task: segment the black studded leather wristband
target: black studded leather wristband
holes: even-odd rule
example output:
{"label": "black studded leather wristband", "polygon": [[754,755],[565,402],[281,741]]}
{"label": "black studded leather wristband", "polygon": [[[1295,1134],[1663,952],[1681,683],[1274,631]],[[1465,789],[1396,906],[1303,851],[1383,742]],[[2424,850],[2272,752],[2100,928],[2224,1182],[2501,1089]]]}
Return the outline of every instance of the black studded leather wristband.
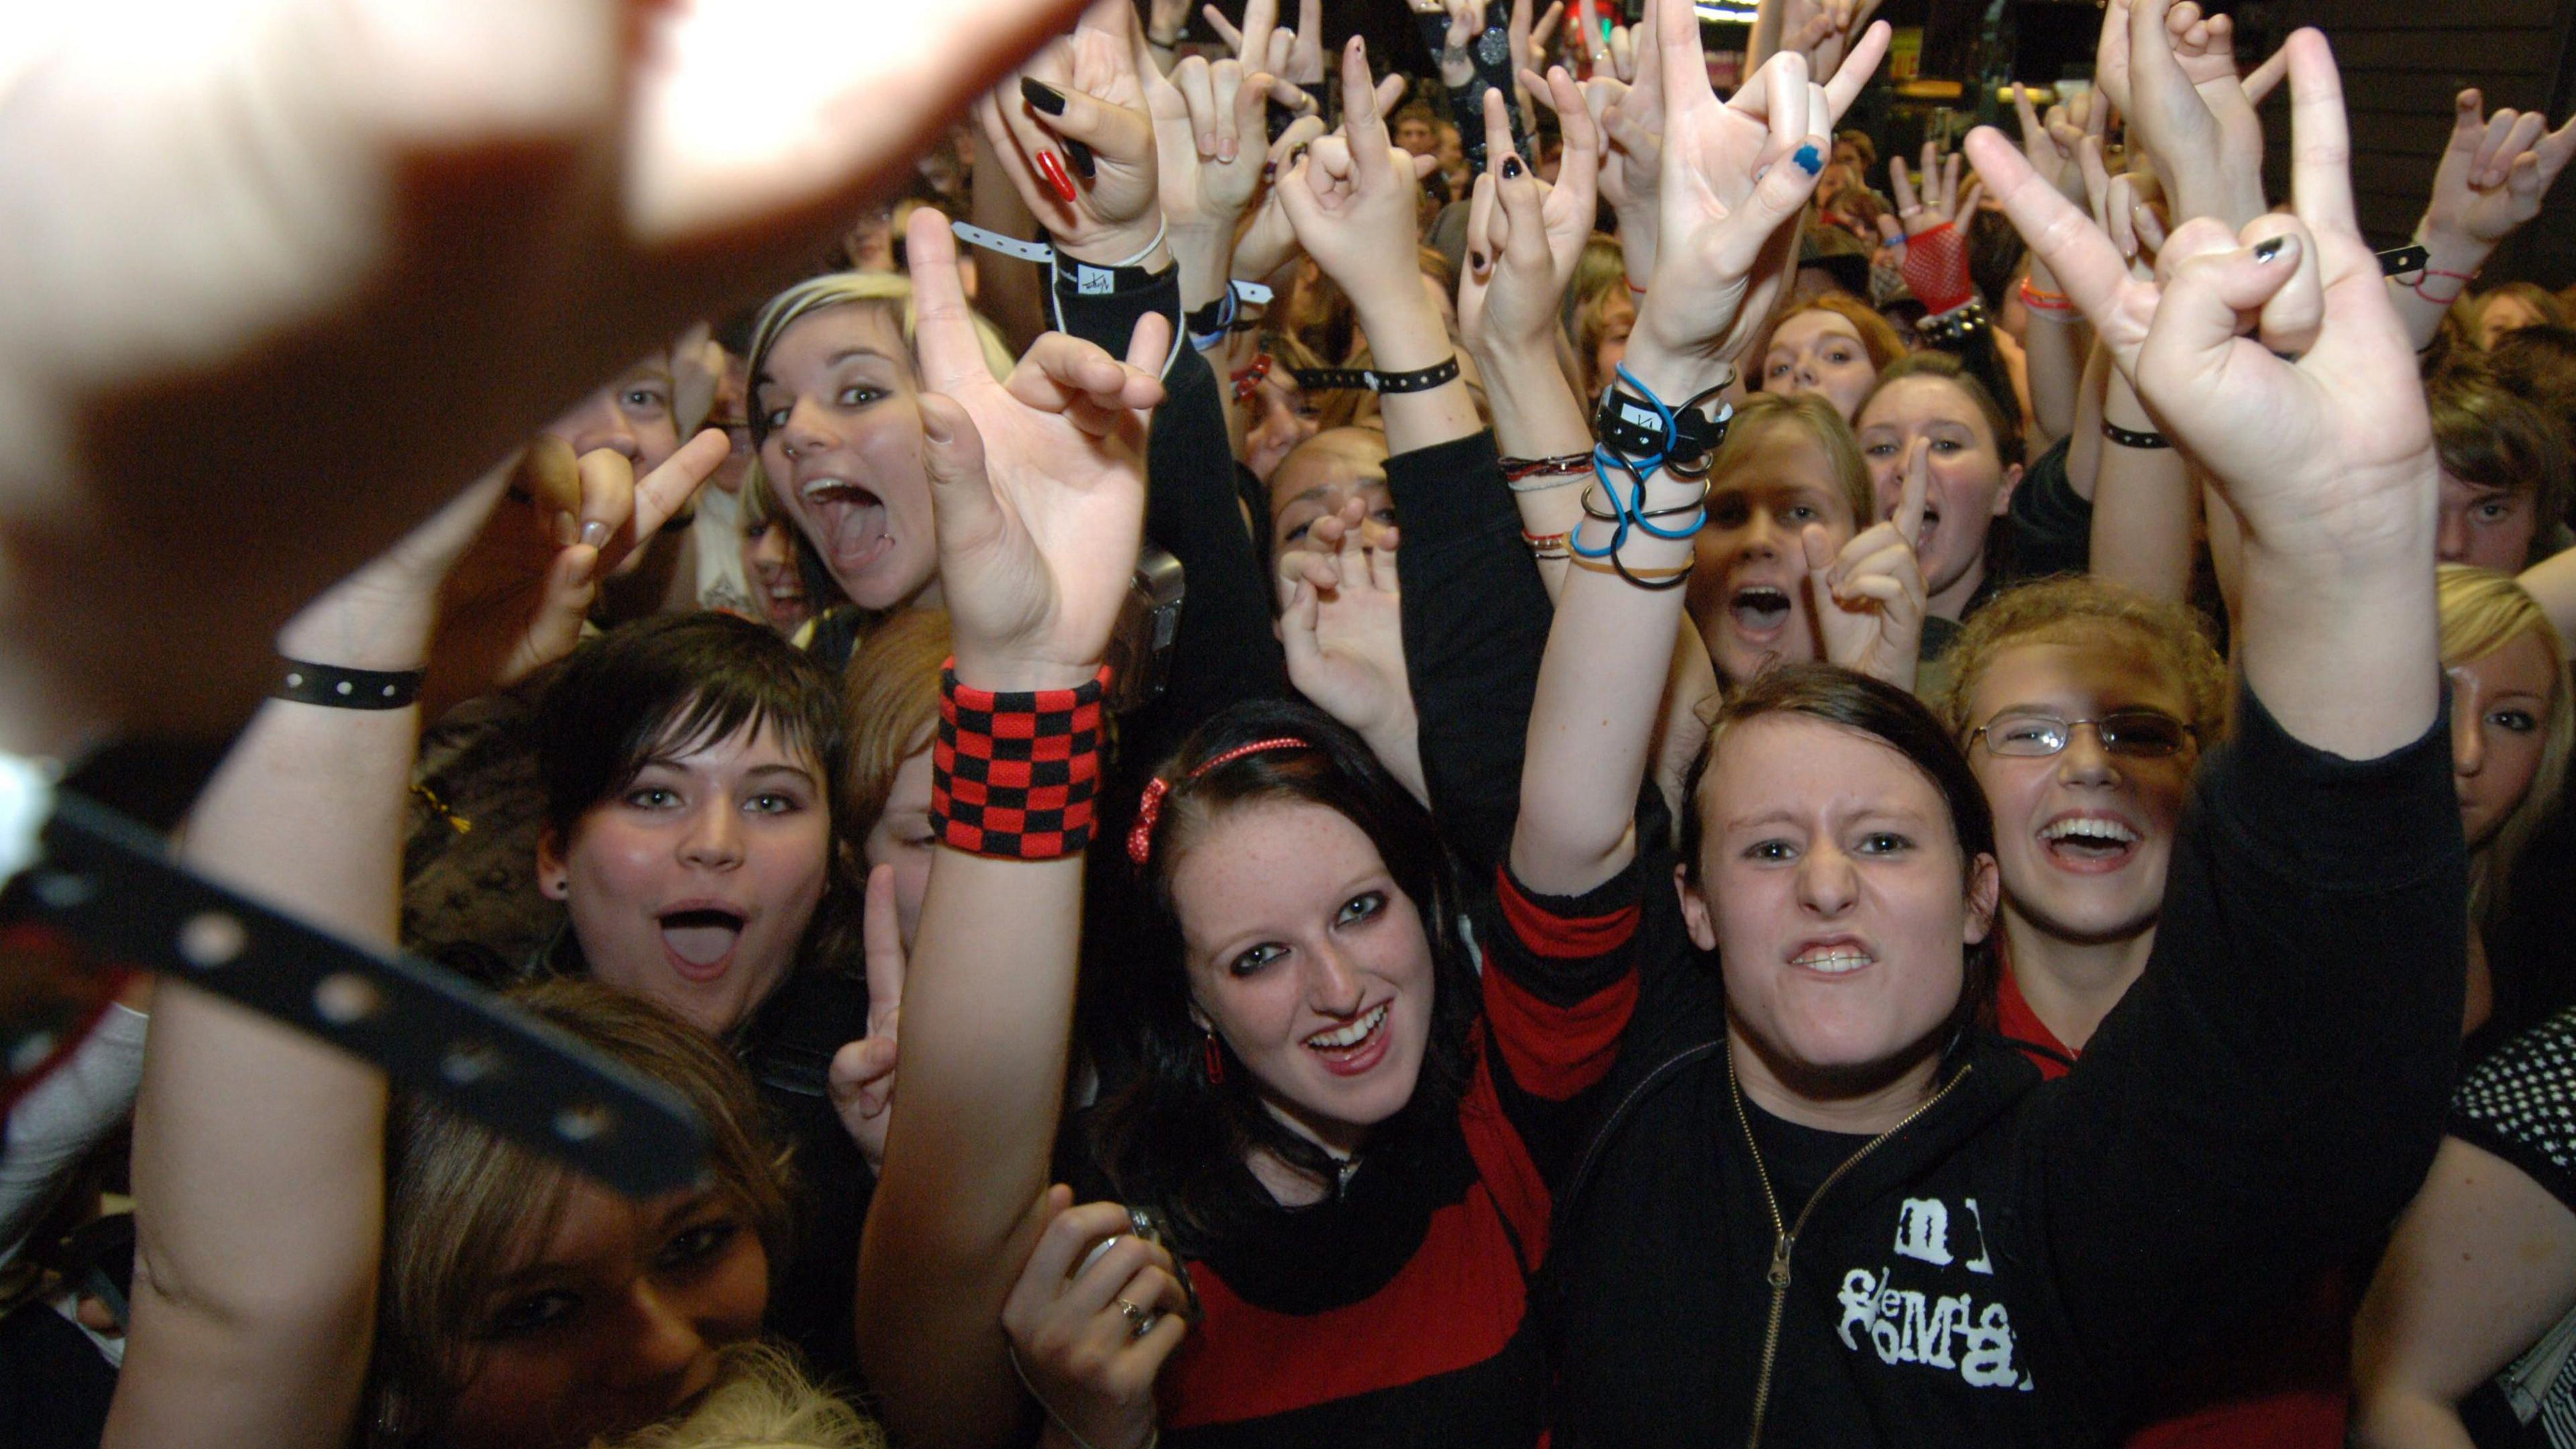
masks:
{"label": "black studded leather wristband", "polygon": [[2168,437],[2158,432],[2132,430],[2121,427],[2106,420],[2102,426],[2103,436],[2116,445],[2132,449],[2149,450],[2169,449],[2173,445]]}
{"label": "black studded leather wristband", "polygon": [[1383,372],[1364,369],[1293,369],[1292,373],[1302,391],[1360,390],[1385,395],[1427,391],[1456,379],[1460,374],[1460,363],[1454,356],[1431,367],[1405,372]]}
{"label": "black studded leather wristband", "polygon": [[1670,428],[1654,401],[1614,382],[1605,389],[1594,413],[1594,432],[1602,445],[1621,457],[1642,463],[1679,461],[1687,465],[1706,457],[1723,441],[1731,411],[1712,417],[1701,411],[1700,403],[1716,395],[1716,389],[1697,396],[1672,411]]}
{"label": "black studded leather wristband", "polygon": [[366,671],[288,659],[283,661],[286,671],[274,698],[320,706],[367,710],[391,710],[407,707],[417,700],[426,671]]}

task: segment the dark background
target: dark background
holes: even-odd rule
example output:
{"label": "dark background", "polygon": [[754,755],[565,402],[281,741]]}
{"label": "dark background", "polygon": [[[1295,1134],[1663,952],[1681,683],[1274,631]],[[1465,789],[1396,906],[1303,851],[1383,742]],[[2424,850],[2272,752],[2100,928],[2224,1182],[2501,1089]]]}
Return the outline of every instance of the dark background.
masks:
{"label": "dark background", "polygon": [[[2211,0],[2207,7],[2236,17],[2241,60],[2252,65],[2300,26],[2316,25],[2334,42],[2343,73],[2354,143],[2354,178],[2362,225],[2376,246],[2404,242],[2420,214],[2451,125],[2453,96],[2465,85],[2480,86],[2490,108],[2541,109],[2560,122],[2576,107],[2576,67],[2571,67],[2571,33],[2576,33],[2576,4],[2566,0]],[[2088,75],[2100,11],[2090,0],[2006,0],[2011,48],[2005,74],[2034,84]],[[2563,179],[2540,219],[2514,236],[2487,269],[2488,281],[2527,277],[2555,289],[2576,282],[2576,179]],[[1887,0],[1879,15],[1896,25],[1924,27],[1923,75],[1970,81],[1989,0]],[[1401,0],[1324,0],[1328,46],[1362,30],[1381,69],[1391,60],[1420,75],[1431,69],[1413,18]],[[2287,90],[2265,106],[2274,196],[2286,196]],[[1712,49],[1741,49],[1742,27],[1710,25],[1704,33]],[[1914,127],[1884,115],[1874,118],[1899,142]],[[1240,16],[1242,0],[1220,0],[1228,14]],[[1205,34],[1205,22],[1194,18],[1192,34]],[[1295,0],[1281,4],[1293,18]]]}

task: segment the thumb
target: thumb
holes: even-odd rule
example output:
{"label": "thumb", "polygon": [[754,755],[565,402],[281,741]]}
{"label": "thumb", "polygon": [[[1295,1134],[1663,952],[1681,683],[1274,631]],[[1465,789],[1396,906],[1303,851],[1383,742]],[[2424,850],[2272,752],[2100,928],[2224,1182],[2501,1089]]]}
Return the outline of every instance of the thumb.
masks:
{"label": "thumb", "polygon": [[871,1037],[843,1044],[833,1055],[828,1074],[828,1089],[835,1108],[846,1115],[854,1110],[862,1118],[872,1118],[882,1111],[888,1094],[886,1079],[896,1070],[898,1050],[894,1039]]}
{"label": "thumb", "polygon": [[1783,223],[1800,214],[1813,194],[1831,144],[1822,135],[1810,134],[1793,153],[1772,165],[1756,187],[1753,198],[1756,214],[1772,223],[1760,229],[1765,240]]}
{"label": "thumb", "polygon": [[951,396],[926,391],[917,399],[923,440],[922,462],[933,492],[935,533],[946,543],[985,537],[999,523],[999,511],[986,468],[983,441],[972,417]]}
{"label": "thumb", "polygon": [[1820,600],[1831,597],[1826,576],[1838,553],[1826,528],[1818,524],[1808,524],[1801,530],[1800,539],[1806,568]]}
{"label": "thumb", "polygon": [[2300,233],[2290,232],[2268,238],[2253,246],[2199,254],[2181,262],[2165,289],[2138,361],[2142,391],[2150,375],[2170,386],[2196,374],[2212,379],[2240,334],[2243,315],[2258,312],[2293,280],[2308,244]]}

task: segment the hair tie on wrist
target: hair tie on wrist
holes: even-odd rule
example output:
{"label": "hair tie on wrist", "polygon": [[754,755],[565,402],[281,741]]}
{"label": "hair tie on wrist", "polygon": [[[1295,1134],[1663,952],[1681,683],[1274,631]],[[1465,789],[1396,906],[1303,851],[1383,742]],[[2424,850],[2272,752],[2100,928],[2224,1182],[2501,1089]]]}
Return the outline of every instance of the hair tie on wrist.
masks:
{"label": "hair tie on wrist", "polygon": [[2103,436],[2118,446],[2143,450],[2167,449],[2172,447],[2171,440],[2159,432],[2130,430],[2111,423],[2106,419],[2102,426]]}
{"label": "hair tie on wrist", "polygon": [[417,701],[427,670],[387,671],[358,670],[285,658],[286,673],[273,698],[319,706],[365,710],[393,710],[408,707]]}
{"label": "hair tie on wrist", "polygon": [[1076,855],[1088,847],[1095,825],[1106,665],[1087,683],[1072,689],[996,693],[959,683],[952,658],[942,670],[939,726],[934,743],[930,824],[935,835],[952,848],[987,857],[1040,861]]}

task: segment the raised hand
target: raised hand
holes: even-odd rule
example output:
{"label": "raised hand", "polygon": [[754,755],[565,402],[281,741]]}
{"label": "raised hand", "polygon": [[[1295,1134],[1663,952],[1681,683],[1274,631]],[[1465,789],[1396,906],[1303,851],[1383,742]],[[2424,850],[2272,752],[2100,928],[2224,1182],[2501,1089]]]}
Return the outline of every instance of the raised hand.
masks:
{"label": "raised hand", "polygon": [[2176,220],[2209,215],[2236,229],[2264,212],[2261,124],[2234,70],[2232,24],[2225,15],[2204,19],[2195,0],[2130,0],[2128,19],[2128,87],[2135,105],[2122,106],[2138,137],[2172,183]]}
{"label": "raised hand", "polygon": [[440,530],[437,519],[407,539],[387,559],[401,562],[412,589],[427,588],[437,597],[438,624],[431,650],[431,678],[424,687],[425,718],[440,706],[515,683],[567,654],[577,645],[600,584],[686,504],[730,454],[721,429],[701,431],[640,481],[623,455],[604,448],[575,459],[559,440],[540,435],[514,464],[504,468],[506,492],[496,492],[489,476],[467,495],[482,500],[466,542]]}
{"label": "raised hand", "polygon": [[1473,82],[1476,70],[1471,47],[1484,28],[1484,6],[1481,0],[1412,0],[1416,13],[1427,17],[1445,14],[1446,22],[1436,60],[1443,85],[1454,91]]}
{"label": "raised hand", "polygon": [[895,893],[894,866],[881,864],[869,873],[864,902],[865,979],[869,996],[865,1037],[840,1046],[829,1067],[828,1091],[836,1111],[872,1169],[882,1168],[887,1130],[890,1125],[897,1064],[901,996],[907,972]]}
{"label": "raised hand", "polygon": [[1593,225],[1599,150],[1597,133],[1568,72],[1557,66],[1545,80],[1523,78],[1551,98],[1565,139],[1558,180],[1553,186],[1527,167],[1513,150],[1501,117],[1501,96],[1489,90],[1485,98],[1489,138],[1494,136],[1494,168],[1477,178],[1470,211],[1468,267],[1460,282],[1459,315],[1461,332],[1470,347],[1481,350],[1488,335],[1501,346],[1541,346],[1557,326],[1560,307]]}
{"label": "raised hand", "polygon": [[1212,63],[1194,55],[1177,63],[1168,78],[1146,74],[1142,82],[1155,133],[1162,213],[1173,230],[1222,230],[1230,245],[1234,225],[1260,189],[1264,167],[1265,102],[1280,84],[1267,75],[1247,73],[1238,61],[1226,60]]}
{"label": "raised hand", "polygon": [[1507,27],[1513,73],[1517,76],[1537,73],[1541,57],[1547,54],[1567,13],[1565,0],[1551,0],[1546,10],[1532,20],[1532,0],[1513,0]]}
{"label": "raised hand", "polygon": [[[1235,240],[1232,275],[1245,280],[1268,279],[1296,255],[1298,242],[1277,185],[1263,191],[1250,219]],[[1267,149],[1262,172],[1274,177],[1288,170],[1309,146],[1327,133],[1322,118],[1312,115],[1297,118]]]}
{"label": "raised hand", "polygon": [[1585,93],[1606,146],[1599,186],[1619,217],[1618,233],[1629,283],[1651,276],[1655,258],[1664,119],[1664,96],[1658,32],[1661,0],[1646,0],[1643,15],[1631,31],[1631,70],[1613,81],[1600,77],[1598,65]]}
{"label": "raised hand", "polygon": [[1142,453],[1148,410],[1163,400],[1160,370],[1170,344],[1168,320],[1152,314],[1139,322],[1124,364],[1089,343],[1056,333],[1040,337],[1005,381],[986,370],[953,264],[955,244],[942,217],[925,207],[910,219],[907,239],[914,270],[925,465],[932,483],[942,582],[954,629],[959,677],[990,691],[1073,688],[1091,679],[1106,649],[1140,547],[1144,501]]}
{"label": "raised hand", "polygon": [[2087,136],[2082,140],[2078,153],[2081,201],[2130,266],[2131,276],[2144,281],[2155,276],[2155,259],[2166,240],[2165,224],[2148,197],[2158,188],[2153,173],[2124,172],[2115,176],[2109,172],[2104,147],[2099,137]]}
{"label": "raised hand", "polygon": [[1788,226],[1811,196],[1829,150],[1832,128],[1884,55],[1890,32],[1876,23],[1828,84],[1810,85],[1804,58],[1792,52],[1776,56],[1725,106],[1716,102],[1698,46],[1695,11],[1670,0],[1658,7],[1658,57],[1666,109],[1654,275],[1640,310],[1639,331],[1668,352],[1724,362],[1748,345],[1785,276],[1795,228]]}
{"label": "raised hand", "polygon": [[1353,299],[1362,312],[1421,290],[1415,256],[1417,181],[1433,164],[1432,158],[1415,158],[1392,145],[1384,119],[1385,99],[1371,80],[1363,39],[1355,36],[1345,49],[1343,63],[1345,109],[1342,133],[1316,141],[1277,182],[1280,201],[1302,247]]}
{"label": "raised hand", "polygon": [[1427,799],[1418,746],[1418,720],[1410,690],[1402,634],[1396,527],[1367,517],[1364,500],[1352,499],[1339,514],[1316,519],[1303,543],[1282,551],[1276,572],[1281,604],[1280,631],[1291,682],[1305,696],[1359,734],[1417,798]]}
{"label": "raised hand", "polygon": [[1049,1220],[1003,1305],[1002,1320],[1024,1381],[1056,1427],[1094,1449],[1146,1449],[1156,1437],[1155,1377],[1188,1332],[1177,1266],[1166,1249],[1131,1235],[1128,1209],[1108,1201],[1073,1207],[1069,1188],[1050,1186],[1040,1209]]}
{"label": "raised hand", "polygon": [[2035,251],[2044,257],[2167,432],[2216,479],[2245,528],[2247,611],[2247,674],[2283,723],[2309,742],[2366,759],[2410,738],[2432,717],[2435,662],[2429,569],[2436,466],[2415,360],[2354,214],[2341,83],[2325,38],[2303,30],[2291,38],[2294,216],[2263,215],[2236,234],[2206,217],[2177,226],[2159,262],[2169,282],[2136,279],[2107,236],[2037,177],[2009,141],[1983,128],[1970,138],[1970,153]]}
{"label": "raised hand", "polygon": [[1855,535],[1837,552],[1822,525],[1808,525],[1800,535],[1808,573],[1811,607],[1826,660],[1910,691],[1914,686],[1923,625],[1928,612],[1927,591],[1914,546],[1921,533],[1929,487],[1930,439],[1918,439],[1910,450],[1899,502],[1893,516]]}
{"label": "raised hand", "polygon": [[1807,55],[1811,74],[1830,74],[1838,67],[1856,38],[1879,8],[1883,0],[1818,0],[1817,8],[1795,38],[1784,43],[1784,48],[1798,49]]}
{"label": "raised hand", "polygon": [[2543,114],[2501,109],[2491,117],[2483,115],[2483,94],[2473,88],[2459,92],[2455,126],[2437,172],[2432,199],[2416,235],[2429,248],[2455,256],[2474,249],[2482,256],[2537,215],[2550,188],[2576,152],[2576,119],[2550,134]]}
{"label": "raised hand", "polygon": [[1247,0],[1243,26],[1239,31],[1213,3],[1202,8],[1205,18],[1247,67],[1299,86],[1321,85],[1325,76],[1321,38],[1321,0],[1300,0],[1298,27],[1293,32],[1277,25],[1278,0]]}
{"label": "raised hand", "polygon": [[1016,84],[978,100],[976,112],[994,156],[1059,249],[1090,263],[1119,262],[1149,248],[1162,223],[1155,127],[1148,113],[1144,78],[1153,67],[1140,64],[1133,6],[1122,0],[1096,0],[1069,36],[1051,43],[1031,58]]}
{"label": "raised hand", "polygon": [[[46,198],[2,223],[16,276],[0,306],[11,347],[0,520],[99,545],[62,551],[29,586],[48,601],[25,619],[0,619],[0,650],[18,687],[0,700],[0,735],[19,749],[63,750],[112,727],[212,735],[240,722],[268,680],[276,626],[303,602],[405,533],[587,385],[703,316],[727,313],[785,279],[898,174],[955,110],[1069,14],[1066,0],[983,0],[889,14],[832,0],[777,0],[755,25],[735,7],[397,3],[393,0],[271,0],[190,12],[187,38],[142,57],[116,25],[48,26],[14,46],[9,114],[0,121],[0,161],[17,195]],[[220,615],[169,628],[170,600],[221,598]],[[374,377],[406,397],[400,409],[348,379]],[[762,104],[740,105],[742,76],[757,68]],[[255,490],[209,485],[256,474]]]}
{"label": "raised hand", "polygon": [[2014,99],[2024,154],[2034,170],[2071,202],[2082,206],[2087,197],[2080,159],[2084,137],[2105,135],[2107,106],[2088,104],[2080,124],[2063,104],[2050,107],[2044,123],[2031,98],[2039,92],[2028,86],[2015,86]]}

